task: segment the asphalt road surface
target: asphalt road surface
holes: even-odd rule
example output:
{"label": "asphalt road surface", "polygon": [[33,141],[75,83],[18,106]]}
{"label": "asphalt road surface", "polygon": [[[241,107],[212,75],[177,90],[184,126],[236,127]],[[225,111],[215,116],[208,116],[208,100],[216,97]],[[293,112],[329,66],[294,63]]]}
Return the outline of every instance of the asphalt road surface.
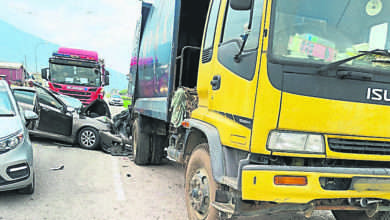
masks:
{"label": "asphalt road surface", "polygon": [[[36,192],[32,195],[21,195],[14,192],[0,192],[0,220],[39,219],[113,219],[123,219],[182,220],[187,219],[184,197],[184,169],[179,165],[166,161],[162,166],[154,166],[142,167],[136,166],[128,157],[114,157],[99,151],[88,151],[44,139],[33,139],[34,145],[34,154],[36,178]],[[252,219],[281,220],[291,219],[295,220],[304,219],[301,215],[290,214],[284,215],[265,216],[254,218],[239,218],[243,219]],[[334,219],[329,212],[318,212],[310,219]],[[120,112],[120,107],[112,108],[113,114]],[[64,169],[55,171],[50,168],[57,168],[63,165]]]}

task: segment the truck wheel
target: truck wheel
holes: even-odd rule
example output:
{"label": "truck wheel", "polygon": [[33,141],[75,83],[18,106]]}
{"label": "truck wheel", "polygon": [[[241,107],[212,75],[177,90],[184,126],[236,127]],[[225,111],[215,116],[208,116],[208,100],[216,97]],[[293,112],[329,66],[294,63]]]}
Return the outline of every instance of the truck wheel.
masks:
{"label": "truck wheel", "polygon": [[98,148],[100,144],[100,137],[99,133],[96,129],[89,127],[85,127],[87,128],[83,128],[79,133],[78,137],[78,141],[80,145],[82,148],[90,150],[94,150]]}
{"label": "truck wheel", "polygon": [[350,211],[334,210],[332,212],[336,220],[347,220],[351,219],[356,220],[390,220],[390,212],[379,212],[372,217],[368,217],[364,211]]}
{"label": "truck wheel", "polygon": [[217,219],[218,211],[212,206],[212,202],[215,201],[215,196],[217,185],[213,178],[212,174],[210,158],[208,151],[208,144],[199,144],[192,153],[190,157],[186,171],[185,182],[185,196],[188,215],[190,220],[212,220]]}
{"label": "truck wheel", "polygon": [[144,132],[142,130],[140,124],[140,120],[138,117],[134,122],[132,131],[133,131],[132,135],[133,149],[133,155],[135,164],[140,165],[148,165],[150,162],[151,153],[150,152],[150,136]]}
{"label": "truck wheel", "polygon": [[152,137],[151,156],[151,164],[157,165],[161,164],[163,157],[164,150],[165,146],[166,139],[165,136],[162,136],[154,134]]}

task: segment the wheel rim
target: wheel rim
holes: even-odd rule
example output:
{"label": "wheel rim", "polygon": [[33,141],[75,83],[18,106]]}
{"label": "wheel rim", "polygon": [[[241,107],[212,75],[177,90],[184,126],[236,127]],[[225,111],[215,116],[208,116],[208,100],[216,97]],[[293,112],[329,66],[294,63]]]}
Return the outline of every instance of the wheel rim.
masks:
{"label": "wheel rim", "polygon": [[89,147],[93,147],[96,142],[96,136],[94,132],[90,130],[85,130],[87,131],[82,132],[81,137],[81,142],[84,146]]}
{"label": "wheel rim", "polygon": [[196,170],[193,174],[189,183],[189,192],[188,190],[190,200],[190,204],[196,215],[197,215],[198,219],[205,219],[208,215],[209,208],[210,204],[210,200],[209,179],[207,172],[208,171],[203,168],[201,168]]}

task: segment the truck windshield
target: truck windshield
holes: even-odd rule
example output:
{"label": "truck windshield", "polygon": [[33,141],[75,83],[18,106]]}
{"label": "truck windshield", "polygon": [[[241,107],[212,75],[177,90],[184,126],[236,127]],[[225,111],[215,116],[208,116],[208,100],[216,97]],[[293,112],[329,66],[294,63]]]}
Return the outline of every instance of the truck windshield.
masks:
{"label": "truck windshield", "polygon": [[[323,63],[324,64],[333,62],[357,55],[361,51],[366,51],[376,49],[385,49],[390,48],[389,23],[390,21],[390,5],[378,0],[329,0],[325,1],[321,0],[276,0],[274,3],[274,15],[271,51],[272,57],[276,59],[283,60],[301,62]],[[389,58],[384,56],[376,55],[368,55],[352,61],[348,62],[342,65],[364,68],[381,68],[386,70],[390,70]],[[375,62],[375,60],[384,61],[386,62]]]}
{"label": "truck windshield", "polygon": [[51,81],[53,82],[60,83],[76,85],[80,85],[97,87],[101,85],[101,78],[100,74],[97,74],[94,72],[94,68],[91,68],[75,66],[55,64],[51,63],[50,66]]}

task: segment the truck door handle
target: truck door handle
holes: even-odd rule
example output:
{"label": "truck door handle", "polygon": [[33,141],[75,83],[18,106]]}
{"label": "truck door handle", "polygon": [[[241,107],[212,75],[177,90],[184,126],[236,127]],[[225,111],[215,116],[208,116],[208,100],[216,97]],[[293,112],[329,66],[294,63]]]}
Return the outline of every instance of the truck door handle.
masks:
{"label": "truck door handle", "polygon": [[214,76],[213,77],[213,78],[210,83],[212,87],[212,90],[218,90],[220,89],[221,81],[221,77],[220,75],[216,75]]}

